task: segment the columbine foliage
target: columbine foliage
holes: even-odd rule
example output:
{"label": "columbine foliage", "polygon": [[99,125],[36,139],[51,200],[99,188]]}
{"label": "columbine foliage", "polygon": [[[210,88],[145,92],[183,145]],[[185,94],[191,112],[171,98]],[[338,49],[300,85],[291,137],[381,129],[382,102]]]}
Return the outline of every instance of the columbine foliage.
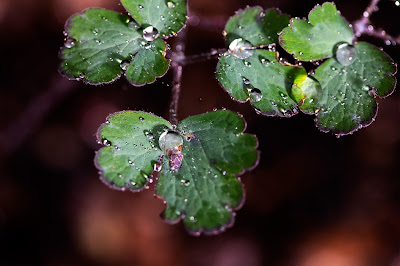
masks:
{"label": "columbine foliage", "polygon": [[389,95],[394,89],[396,82],[394,75],[396,71],[396,66],[391,58],[382,51],[367,43],[352,43],[355,37],[349,25],[339,13],[333,3],[326,3],[321,6],[317,6],[309,13],[309,22],[292,18],[290,26],[284,29],[280,36],[280,43],[284,49],[293,54],[296,59],[303,60],[316,60],[331,57],[317,68],[313,77],[321,84],[322,94],[320,100],[313,101],[316,107],[317,125],[321,131],[327,132],[331,131],[338,136],[345,135],[370,124],[376,116],[377,106],[374,97],[384,97]]}
{"label": "columbine foliage", "polygon": [[[308,21],[287,16],[276,9],[263,10],[259,7],[249,7],[239,11],[227,21],[224,33],[227,51],[219,55],[216,78],[235,101],[242,102],[249,101],[257,112],[264,115],[289,117],[301,111],[307,114],[316,115],[316,123],[321,131],[332,132],[338,136],[348,134],[371,123],[376,116],[377,108],[375,97],[386,97],[394,91],[396,66],[391,58],[379,49],[368,43],[358,42],[350,26],[340,14],[332,2],[315,7],[308,16]],[[182,220],[189,233],[197,235],[203,232],[207,234],[218,233],[233,224],[235,212],[243,202],[243,187],[238,176],[248,169],[255,167],[258,161],[257,140],[255,136],[243,133],[246,123],[242,117],[233,112],[222,110],[190,117],[177,124],[145,112],[125,111],[110,115],[98,131],[98,141],[104,145],[97,153],[95,161],[103,182],[114,189],[136,191],[146,188],[156,175],[156,195],[164,199],[166,206],[163,216],[166,221],[173,223]],[[65,26],[66,42],[60,53],[61,62],[60,71],[70,79],[80,79],[92,84],[101,84],[114,81],[124,73],[129,83],[138,86],[153,82],[168,70],[171,61],[165,57],[168,46],[164,40],[177,34],[185,25],[187,12],[186,0],[120,0],[133,19],[110,10],[96,8],[88,9],[71,17]],[[295,58],[294,64],[284,63],[275,48],[279,45]],[[301,65],[301,60],[315,63],[314,69],[309,74]],[[174,58],[174,52],[170,60],[176,60],[174,67],[182,63],[182,58]],[[179,85],[179,80],[175,81],[174,88]]]}
{"label": "columbine foliage", "polygon": [[[183,120],[174,131],[168,121],[150,114],[142,112],[125,111],[111,115],[99,130],[98,140],[107,146],[99,150],[96,157],[96,164],[102,174],[102,180],[111,187],[123,190],[127,188],[133,191],[142,190],[152,179],[153,168],[160,172],[156,186],[156,194],[166,201],[167,207],[163,216],[168,222],[176,222],[182,219],[187,229],[193,234],[206,233],[217,233],[233,223],[234,215],[233,210],[238,208],[243,200],[243,194],[241,182],[235,175],[241,174],[246,169],[252,168],[258,161],[257,140],[254,136],[242,133],[245,128],[245,121],[235,113],[228,111],[218,111],[190,117]],[[173,168],[170,162],[173,158],[171,150],[175,148],[175,153],[181,152],[180,162],[179,166]],[[173,138],[166,138],[164,134],[173,134]],[[175,140],[180,138],[181,142]]]}
{"label": "columbine foliage", "polygon": [[60,53],[62,61],[60,71],[70,79],[81,79],[92,84],[99,84],[111,82],[119,77],[126,69],[126,76],[129,82],[138,86],[153,82],[155,78],[164,75],[169,66],[169,61],[165,57],[167,47],[165,42],[159,38],[165,38],[173,35],[181,29],[186,20],[186,1],[182,0],[172,2],[160,1],[135,1],[129,0],[121,2],[134,17],[133,19],[112,11],[97,8],[89,9],[80,14],[73,15],[67,22],[65,29],[68,38]]}

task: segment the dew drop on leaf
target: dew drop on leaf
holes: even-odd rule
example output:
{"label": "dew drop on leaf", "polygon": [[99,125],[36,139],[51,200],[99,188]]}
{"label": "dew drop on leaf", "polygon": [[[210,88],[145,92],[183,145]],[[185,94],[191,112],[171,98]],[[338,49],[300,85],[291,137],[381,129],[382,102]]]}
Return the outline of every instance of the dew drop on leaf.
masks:
{"label": "dew drop on leaf", "polygon": [[152,26],[147,26],[143,31],[143,38],[147,41],[152,41],[156,39],[159,35],[159,33],[157,29]]}
{"label": "dew drop on leaf", "polygon": [[355,61],[357,57],[357,51],[355,47],[351,45],[346,43],[342,43],[337,47],[336,54],[336,58],[338,62],[344,66],[348,66],[355,62]]}
{"label": "dew drop on leaf", "polygon": [[249,93],[250,101],[255,102],[260,102],[263,97],[262,93],[259,89],[256,88],[252,89]]}
{"label": "dew drop on leaf", "polygon": [[166,131],[160,136],[159,141],[159,146],[163,152],[164,151],[168,156],[169,160],[169,166],[171,171],[175,171],[179,169],[181,166],[183,157],[182,150],[183,143],[183,139],[179,134],[175,132]]}
{"label": "dew drop on leaf", "polygon": [[65,47],[67,48],[71,48],[75,46],[75,44],[74,40],[70,39],[66,39],[68,40],[65,42]]}
{"label": "dew drop on leaf", "polygon": [[254,54],[254,50],[251,49],[252,47],[251,43],[250,43],[246,41],[241,38],[238,38],[231,42],[229,46],[229,51],[236,57],[241,59],[245,59],[250,57]]}
{"label": "dew drop on leaf", "polygon": [[111,142],[107,139],[103,139],[102,142],[103,145],[107,146],[111,146]]}
{"label": "dew drop on leaf", "polygon": [[122,70],[126,70],[128,67],[130,63],[125,61],[121,62],[120,66]]}
{"label": "dew drop on leaf", "polygon": [[270,64],[270,60],[265,58],[261,58],[261,60],[260,60],[263,66],[264,65],[266,67],[268,67]]}
{"label": "dew drop on leaf", "polygon": [[167,3],[167,7],[171,9],[175,8],[175,4],[171,1],[168,1]]}

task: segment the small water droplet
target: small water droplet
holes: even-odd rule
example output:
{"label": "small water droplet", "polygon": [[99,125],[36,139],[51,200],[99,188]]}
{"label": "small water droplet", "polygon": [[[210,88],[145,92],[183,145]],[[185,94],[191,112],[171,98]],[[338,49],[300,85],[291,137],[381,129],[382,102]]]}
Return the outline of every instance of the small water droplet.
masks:
{"label": "small water droplet", "polygon": [[75,41],[72,39],[67,39],[67,41],[65,43],[65,47],[67,48],[71,48],[75,46]]}
{"label": "small water droplet", "polygon": [[103,145],[107,146],[111,146],[113,144],[107,139],[103,139],[102,142]]}
{"label": "small water droplet", "polygon": [[336,58],[339,63],[345,66],[348,66],[355,62],[358,53],[355,47],[346,43],[342,43],[337,47],[336,54]]}
{"label": "small water droplet", "polygon": [[143,5],[138,5],[138,7],[140,10],[144,8]]}
{"label": "small water droplet", "polygon": [[139,120],[143,122],[145,119],[143,117],[139,117]]}
{"label": "small water droplet", "polygon": [[147,26],[143,31],[143,38],[147,41],[152,41],[156,39],[159,35],[158,30],[152,26]]}
{"label": "small water droplet", "polygon": [[262,64],[266,67],[268,67],[270,64],[270,60],[265,58],[263,58],[260,60]]}
{"label": "small water droplet", "polygon": [[168,1],[167,3],[167,7],[171,9],[175,8],[175,4],[171,1]]}
{"label": "small water droplet", "polygon": [[249,93],[250,101],[255,102],[260,102],[263,97],[262,93],[259,89],[256,88],[252,89]]}
{"label": "small water droplet", "polygon": [[251,43],[250,43],[246,41],[241,38],[238,38],[231,42],[229,46],[229,50],[231,53],[233,55],[238,58],[243,59],[249,58],[250,57],[254,54],[254,50],[251,49],[252,47]]}
{"label": "small water droplet", "polygon": [[134,21],[132,20],[133,21],[129,21],[128,26],[130,28],[133,30],[138,30],[140,28],[138,24]]}
{"label": "small water droplet", "polygon": [[251,63],[247,61],[244,62],[245,66],[250,67],[251,67]]}
{"label": "small water droplet", "polygon": [[122,70],[126,70],[130,64],[129,62],[124,61],[122,62],[121,62],[120,66]]}

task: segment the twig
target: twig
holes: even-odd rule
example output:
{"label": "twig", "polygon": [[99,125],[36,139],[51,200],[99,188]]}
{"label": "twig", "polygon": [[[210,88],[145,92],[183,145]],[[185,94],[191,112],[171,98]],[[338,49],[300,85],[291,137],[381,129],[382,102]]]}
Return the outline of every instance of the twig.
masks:
{"label": "twig", "polygon": [[181,87],[182,74],[183,70],[183,64],[180,62],[185,58],[184,51],[185,53],[186,29],[185,27],[178,35],[176,41],[171,57],[172,61],[171,65],[173,73],[172,87],[171,96],[170,106],[169,107],[170,121],[174,128],[178,124],[178,120],[177,113],[179,102],[179,98]]}
{"label": "twig", "polygon": [[368,30],[368,26],[372,23],[370,23],[370,16],[375,12],[379,10],[378,7],[380,0],[371,0],[370,4],[369,5],[363,13],[363,16],[358,20],[354,23],[355,34],[357,37],[362,36],[360,35],[364,33]]}
{"label": "twig", "polygon": [[212,49],[210,52],[192,55],[181,57],[183,58],[176,58],[177,62],[182,65],[187,65],[195,63],[202,62],[210,60],[215,59],[221,54],[225,53],[228,50],[225,48],[222,48],[218,49]]}
{"label": "twig", "polygon": [[369,5],[363,13],[363,16],[358,20],[357,20],[354,24],[355,33],[356,37],[360,37],[362,35],[366,35],[375,37],[384,40],[386,45],[395,44],[400,44],[400,36],[396,37],[394,37],[388,34],[383,30],[377,30],[372,24],[370,20],[370,16],[375,12],[379,10],[378,5],[380,1],[381,0],[371,0],[370,4]]}
{"label": "twig", "polygon": [[16,121],[2,132],[0,134],[2,141],[0,156],[6,157],[18,149],[22,145],[23,145],[28,138],[32,136],[42,123],[42,122],[51,109],[60,102],[79,85],[79,83],[67,80],[58,73],[52,79],[48,89],[33,99],[31,101]]}

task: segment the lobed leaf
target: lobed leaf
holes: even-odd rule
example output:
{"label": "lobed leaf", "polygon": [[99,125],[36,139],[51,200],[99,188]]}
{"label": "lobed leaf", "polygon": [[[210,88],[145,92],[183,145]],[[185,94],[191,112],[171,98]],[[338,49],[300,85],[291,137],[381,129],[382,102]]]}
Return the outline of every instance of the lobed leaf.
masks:
{"label": "lobed leaf", "polygon": [[142,85],[154,82],[156,77],[159,77],[164,75],[168,69],[169,65],[169,60],[165,59],[166,48],[166,44],[162,39],[157,39],[152,42],[146,43],[145,49],[141,49],[134,57],[127,69],[125,74],[128,81],[133,84],[138,85]]}
{"label": "lobed leaf", "polygon": [[241,38],[249,42],[254,46],[266,45],[278,42],[278,33],[289,24],[289,16],[282,14],[277,9],[269,9],[264,11],[261,7],[249,7],[243,10],[240,10],[232,17],[228,21],[225,28],[226,35],[225,38],[228,46],[236,39]]}
{"label": "lobed leaf", "polygon": [[187,16],[187,0],[150,0],[146,1],[140,0],[121,0],[121,2],[126,9],[142,27],[152,26],[157,29],[161,37],[171,36],[177,33],[185,24]]}
{"label": "lobed leaf", "polygon": [[[216,72],[216,76],[219,82],[231,96],[234,99],[240,102],[250,101],[256,111],[265,115],[278,116],[290,116],[298,112],[297,103],[289,97],[289,93],[294,80],[297,74],[305,73],[305,70],[301,68],[283,65],[276,58],[277,54],[274,50],[273,43],[278,41],[278,34],[284,27],[288,25],[289,16],[281,14],[277,9],[271,9],[264,11],[259,7],[250,7],[239,11],[226,23],[225,34],[226,42],[229,47],[229,51],[220,56]],[[264,45],[269,45],[269,50],[255,49]]]}
{"label": "lobed leaf", "polygon": [[364,42],[360,42],[353,47],[357,50],[357,55],[351,65],[343,65],[335,58],[330,58],[316,69],[314,76],[320,83],[322,87],[322,97],[319,103],[321,107],[316,118],[316,122],[321,131],[327,132],[331,131],[338,136],[345,135],[369,125],[375,118],[377,111],[377,104],[374,98],[375,96],[383,97],[388,96],[394,89],[396,82],[394,75],[396,72],[396,66],[390,57],[382,51],[370,44]]}
{"label": "lobed leaf", "polygon": [[60,53],[61,61],[60,71],[69,78],[82,79],[93,84],[98,84],[110,82],[114,80],[120,76],[122,72],[121,63],[124,61],[130,61],[134,55],[141,47],[143,40],[141,34],[136,30],[140,27],[127,17],[115,12],[108,10],[96,8],[84,10],[83,13],[72,16],[67,22],[65,29],[68,34],[68,38]]}
{"label": "lobed leaf", "polygon": [[280,45],[288,52],[294,55],[294,57],[300,60],[317,60],[327,58],[333,56],[334,50],[334,46],[338,43],[344,42],[348,43],[352,43],[353,39],[353,32],[350,26],[340,14],[333,3],[326,2],[321,6],[317,5],[310,13],[307,21],[296,18],[292,18],[290,21],[290,26],[285,28],[280,35]]}
{"label": "lobed leaf", "polygon": [[276,58],[276,53],[272,51],[260,50],[255,50],[251,57],[244,59],[237,58],[228,52],[221,56],[217,66],[216,77],[221,84],[234,99],[240,102],[250,101],[255,110],[262,114],[272,116],[282,116],[289,117],[298,113],[297,102],[291,98],[291,88],[297,75],[306,75],[305,68],[282,65]]}
{"label": "lobed leaf", "polygon": [[98,142],[107,146],[100,149],[96,154],[95,163],[97,167],[101,172],[101,178],[104,183],[116,189],[123,190],[128,189],[134,191],[142,190],[149,181],[155,164],[163,152],[158,147],[158,138],[164,130],[172,129],[170,123],[162,118],[143,112],[124,111],[110,115],[107,119],[107,122],[100,127],[97,136]]}
{"label": "lobed leaf", "polygon": [[[180,123],[174,131],[169,123],[165,120],[147,113],[126,111],[114,114],[108,118],[108,122],[100,127],[97,139],[110,146],[101,148],[96,156],[96,164],[102,175],[102,179],[109,185],[118,189],[140,190],[149,182],[153,168],[160,171],[156,187],[156,194],[165,200],[167,207],[163,215],[168,222],[178,222],[181,218],[188,231],[196,235],[204,232],[209,234],[219,232],[233,223],[234,217],[233,210],[238,209],[243,201],[243,190],[241,182],[235,175],[243,173],[245,169],[253,168],[258,161],[257,140],[254,136],[242,133],[245,128],[245,121],[235,113],[228,111],[217,111],[187,118]],[[171,153],[171,147],[176,145],[176,149]],[[165,138],[169,134],[173,134],[171,138]]]}

